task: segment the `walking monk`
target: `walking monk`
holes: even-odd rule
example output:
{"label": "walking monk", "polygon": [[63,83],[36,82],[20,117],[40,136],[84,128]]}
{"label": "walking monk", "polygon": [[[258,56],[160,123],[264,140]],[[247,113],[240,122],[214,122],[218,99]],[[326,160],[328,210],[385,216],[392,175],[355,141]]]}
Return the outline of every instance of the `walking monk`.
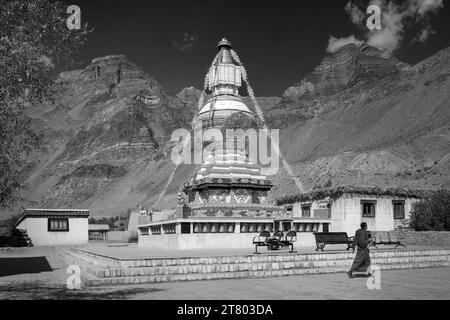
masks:
{"label": "walking monk", "polygon": [[[353,272],[366,272],[371,264],[369,252],[370,237],[367,229],[367,225],[364,221],[361,225],[361,229],[357,230],[355,234],[355,238],[354,242],[357,247],[357,253],[352,266],[348,273],[347,273],[350,278],[354,278]],[[370,274],[367,275],[370,276]]]}

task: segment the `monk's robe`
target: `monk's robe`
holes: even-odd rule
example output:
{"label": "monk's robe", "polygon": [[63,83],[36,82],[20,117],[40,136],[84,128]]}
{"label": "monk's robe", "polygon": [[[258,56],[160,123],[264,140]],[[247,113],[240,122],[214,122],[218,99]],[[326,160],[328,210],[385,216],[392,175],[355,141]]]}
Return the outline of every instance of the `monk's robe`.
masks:
{"label": "monk's robe", "polygon": [[367,231],[362,229],[356,231],[354,242],[357,247],[357,253],[355,259],[351,268],[349,272],[366,272],[370,265],[371,264],[369,252],[369,248],[368,248],[370,241],[369,235]]}

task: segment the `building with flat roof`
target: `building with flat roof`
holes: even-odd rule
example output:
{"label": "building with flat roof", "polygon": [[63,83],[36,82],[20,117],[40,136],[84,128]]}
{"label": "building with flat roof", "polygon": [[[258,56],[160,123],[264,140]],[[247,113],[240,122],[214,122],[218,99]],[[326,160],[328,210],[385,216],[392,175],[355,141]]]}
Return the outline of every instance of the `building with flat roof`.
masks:
{"label": "building with flat roof", "polygon": [[16,229],[26,230],[34,246],[39,246],[72,245],[80,245],[88,243],[88,226],[89,210],[67,209],[26,209],[15,224]]}
{"label": "building with flat roof", "polygon": [[[396,188],[363,187],[343,186],[338,187],[314,190],[308,193],[303,193],[288,195],[277,200],[277,204],[286,208],[293,218],[302,220],[315,218],[328,219],[328,223],[324,225],[323,232],[346,232],[352,236],[359,227],[362,222],[366,222],[369,230],[376,231],[391,231],[403,225],[410,217],[413,204],[431,195],[433,191],[423,190],[416,190]],[[304,225],[299,225],[298,232],[308,232]]]}

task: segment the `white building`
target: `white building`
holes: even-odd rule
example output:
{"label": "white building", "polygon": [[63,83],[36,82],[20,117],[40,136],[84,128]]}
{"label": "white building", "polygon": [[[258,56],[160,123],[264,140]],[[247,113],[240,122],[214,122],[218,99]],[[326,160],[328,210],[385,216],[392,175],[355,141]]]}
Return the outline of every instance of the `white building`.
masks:
{"label": "white building", "polygon": [[360,224],[365,221],[368,225],[368,230],[377,231],[391,231],[404,224],[410,217],[413,204],[421,199],[430,195],[429,191],[418,190],[392,189],[383,189],[375,187],[352,187],[347,186],[313,191],[309,193],[287,196],[278,200],[278,204],[284,206],[294,219],[329,218],[329,225],[324,225],[323,232],[346,232],[350,235],[354,234],[356,230],[360,228]]}
{"label": "white building", "polygon": [[89,210],[52,209],[27,209],[18,220],[15,227],[18,229],[26,230],[34,246],[39,246],[74,245],[80,245],[88,243],[88,226]]}

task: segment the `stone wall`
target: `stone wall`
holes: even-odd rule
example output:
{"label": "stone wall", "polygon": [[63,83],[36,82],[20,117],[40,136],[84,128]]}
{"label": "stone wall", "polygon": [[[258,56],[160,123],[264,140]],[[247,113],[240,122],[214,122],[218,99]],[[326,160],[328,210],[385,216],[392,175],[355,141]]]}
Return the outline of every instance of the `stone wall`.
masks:
{"label": "stone wall", "polygon": [[107,237],[108,241],[115,242],[121,242],[126,243],[137,242],[137,231],[109,231]]}
{"label": "stone wall", "polygon": [[[123,260],[104,256],[82,250],[73,249],[65,252],[63,256],[66,263],[80,265],[82,279],[86,285],[109,285],[183,281],[204,280],[263,278],[296,275],[335,273],[343,273],[348,271],[354,259],[354,255],[351,251],[298,254],[287,254],[237,255],[203,256],[187,255],[183,257],[164,258],[139,258],[133,259],[129,257]],[[377,266],[382,270],[394,270],[439,267],[450,267],[450,249],[432,249],[410,250],[411,249],[372,250],[370,254],[373,266]],[[149,253],[149,257],[153,255]]]}
{"label": "stone wall", "polygon": [[450,246],[450,232],[442,232],[432,231],[420,232],[409,230],[401,230],[396,232],[399,240],[407,245],[415,245],[436,246]]}

